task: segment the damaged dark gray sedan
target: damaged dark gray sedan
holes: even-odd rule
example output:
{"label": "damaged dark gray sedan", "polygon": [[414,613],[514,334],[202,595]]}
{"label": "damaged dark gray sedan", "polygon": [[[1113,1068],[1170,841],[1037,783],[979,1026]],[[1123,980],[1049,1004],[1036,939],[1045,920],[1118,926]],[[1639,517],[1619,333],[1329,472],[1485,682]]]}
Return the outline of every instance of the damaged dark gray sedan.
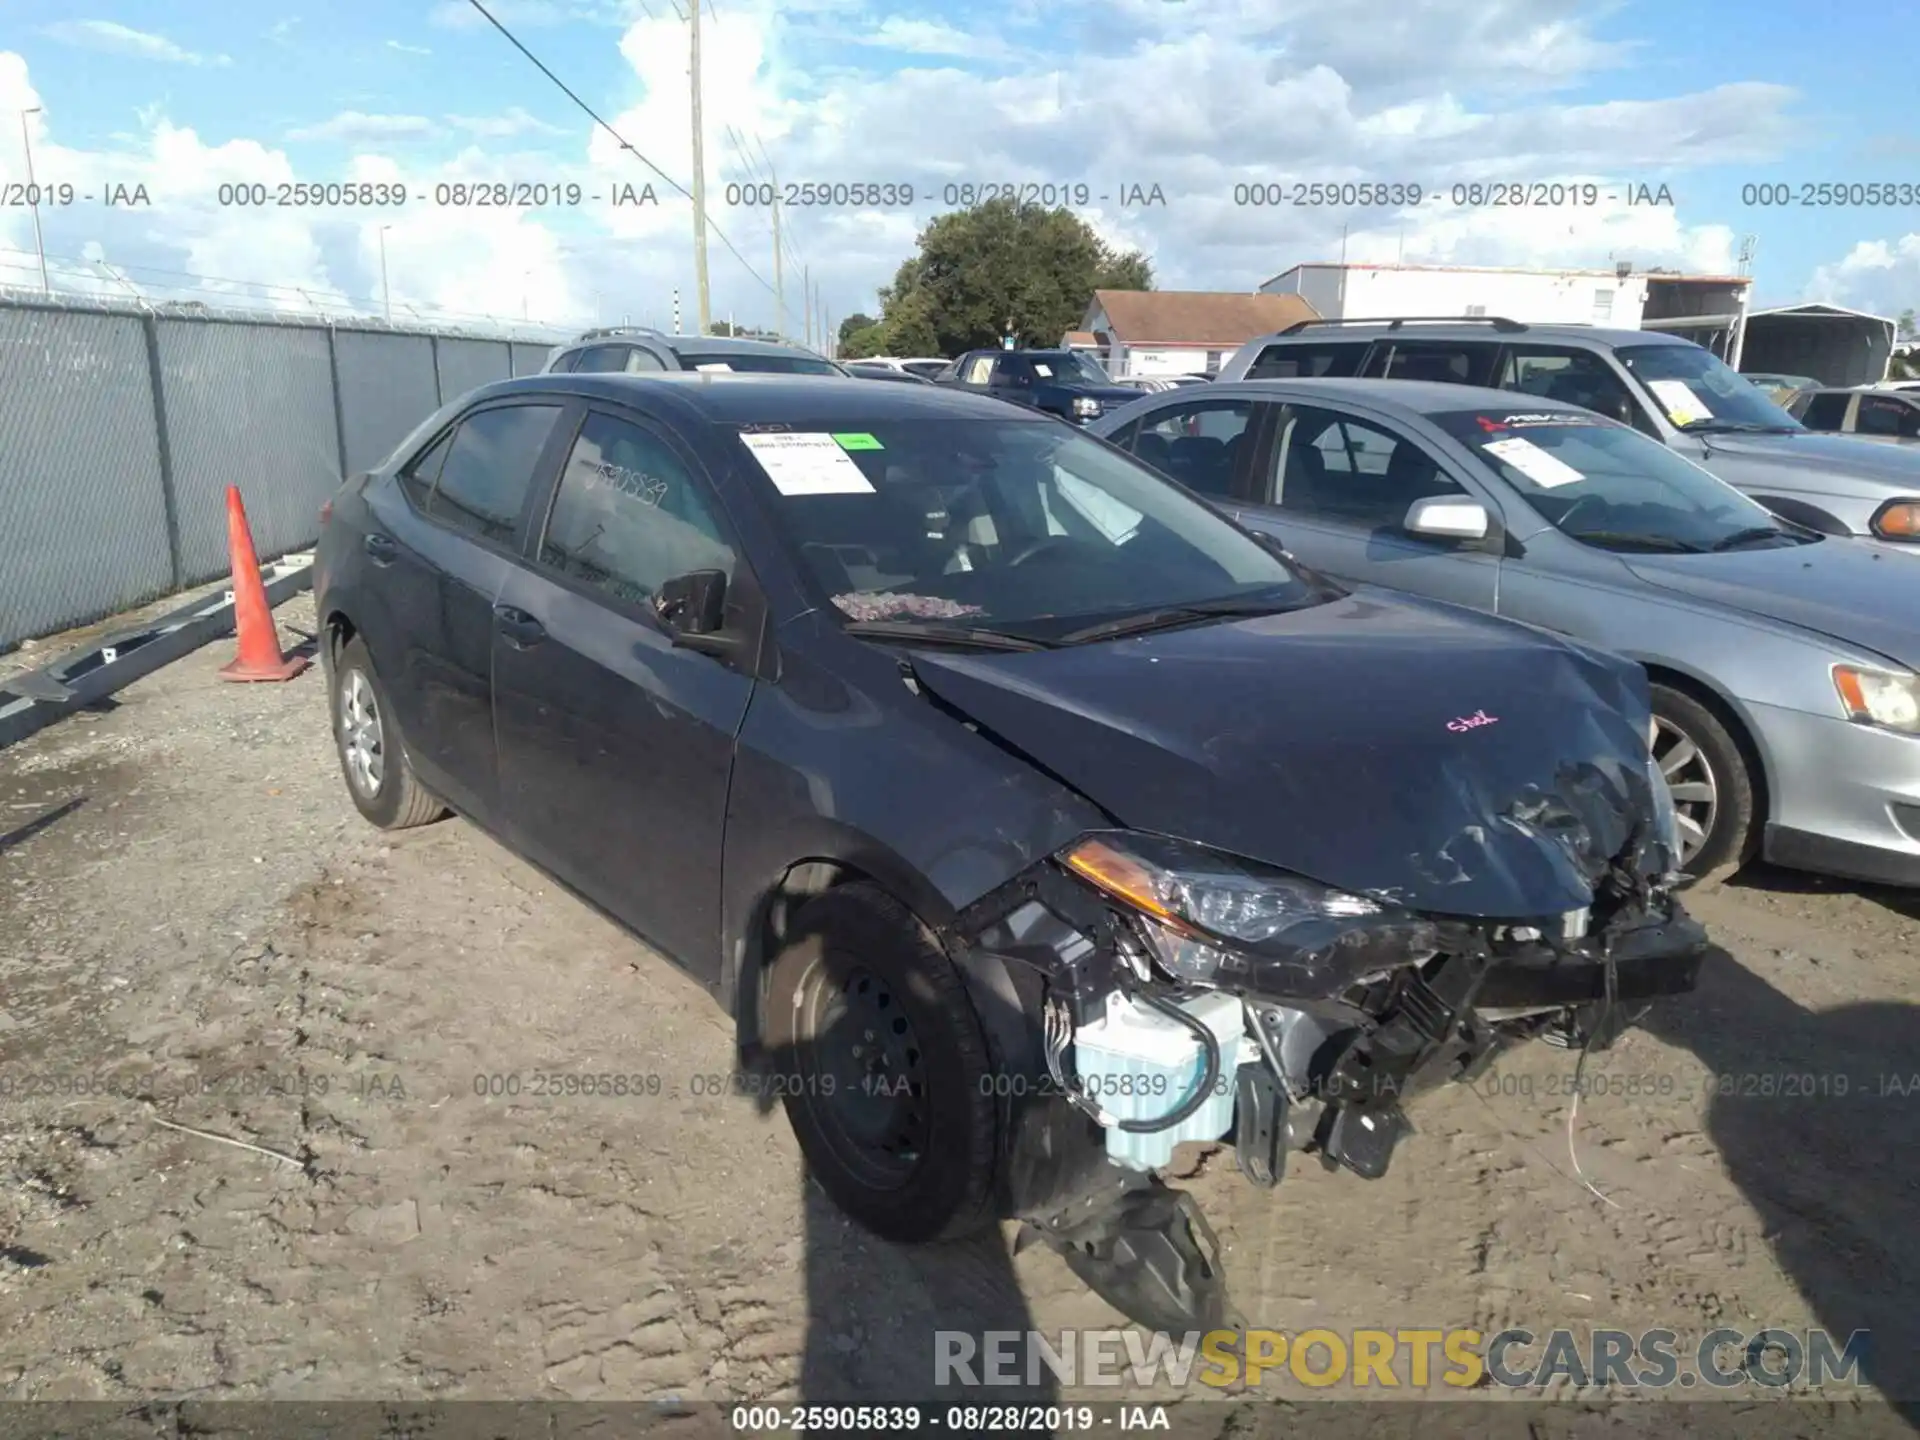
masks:
{"label": "damaged dark gray sedan", "polygon": [[1340,589],[1121,452],[1056,421],[952,390],[785,377],[554,375],[489,385],[424,423],[377,472],[353,478],[327,507],[315,578],[342,770],[355,805],[383,828],[460,812],[700,977],[737,1016],[742,1063],[782,1097],[810,1169],[839,1206],[878,1235],[907,1243],[952,1238],[1015,1215],[1136,1321],[1172,1331],[1210,1327],[1228,1312],[1219,1259],[1202,1218],[1156,1175],[1181,1140],[1229,1141],[1249,1182],[1270,1187],[1300,1151],[1367,1177],[1383,1174],[1419,1089],[1476,1075],[1504,1045],[1531,1038],[1602,1047],[1658,997],[1691,989],[1708,941],[1677,901],[1673,804],[1648,752],[1648,688],[1639,667],[1531,629],[1436,602]]}

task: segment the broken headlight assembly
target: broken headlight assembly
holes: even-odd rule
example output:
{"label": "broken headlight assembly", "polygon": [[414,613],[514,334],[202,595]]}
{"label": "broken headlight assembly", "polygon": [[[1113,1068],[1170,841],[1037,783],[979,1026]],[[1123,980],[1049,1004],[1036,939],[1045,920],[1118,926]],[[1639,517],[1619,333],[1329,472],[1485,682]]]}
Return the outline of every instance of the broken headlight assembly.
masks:
{"label": "broken headlight assembly", "polygon": [[1187,985],[1280,998],[1324,998],[1400,966],[1423,964],[1438,951],[1437,931],[1433,923],[1376,898],[1340,891],[1305,878],[1189,843],[1153,835],[1105,830],[1083,836],[1059,855],[1061,866],[1128,911],[1155,965],[1170,979]]}

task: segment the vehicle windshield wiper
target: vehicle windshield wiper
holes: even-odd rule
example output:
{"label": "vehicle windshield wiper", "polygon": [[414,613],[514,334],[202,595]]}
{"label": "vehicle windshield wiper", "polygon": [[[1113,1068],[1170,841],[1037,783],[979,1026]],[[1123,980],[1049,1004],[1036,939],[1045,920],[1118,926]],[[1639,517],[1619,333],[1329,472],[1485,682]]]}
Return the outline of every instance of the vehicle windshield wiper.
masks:
{"label": "vehicle windshield wiper", "polygon": [[1610,531],[1566,531],[1570,538],[1603,546],[1616,545],[1635,545],[1657,550],[1681,553],[1704,553],[1701,546],[1669,536],[1636,532]]}
{"label": "vehicle windshield wiper", "polygon": [[1738,530],[1707,547],[1710,552],[1721,552],[1763,539],[1779,538],[1794,538],[1791,532],[1774,525],[1756,525]]}
{"label": "vehicle windshield wiper", "polygon": [[1784,434],[1799,433],[1804,427],[1796,425],[1785,425],[1701,419],[1687,422],[1676,427],[1681,433],[1745,433]]}
{"label": "vehicle windshield wiper", "polygon": [[853,620],[843,626],[844,632],[865,638],[900,640],[905,642],[955,646],[1004,651],[1029,651],[1053,648],[1049,642],[994,629],[902,620]]}
{"label": "vehicle windshield wiper", "polygon": [[1151,632],[1214,618],[1276,614],[1302,608],[1316,602],[1312,599],[1242,596],[1202,601],[1139,612],[1070,631],[1058,637],[1057,644],[1070,645]]}

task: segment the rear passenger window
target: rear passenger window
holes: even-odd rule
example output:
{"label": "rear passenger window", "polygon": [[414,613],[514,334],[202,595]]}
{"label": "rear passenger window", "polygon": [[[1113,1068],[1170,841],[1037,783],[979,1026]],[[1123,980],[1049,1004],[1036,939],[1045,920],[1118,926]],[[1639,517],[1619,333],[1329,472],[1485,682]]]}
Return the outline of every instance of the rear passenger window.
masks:
{"label": "rear passenger window", "polygon": [[554,499],[539,551],[540,562],[631,605],[648,605],[664,582],[693,571],[716,569],[733,578],[735,555],[717,521],[705,487],[661,438],[634,424],[602,413],[590,413],[575,442]]}
{"label": "rear passenger window", "polygon": [[1367,348],[1366,343],[1328,344],[1301,344],[1280,343],[1267,346],[1256,358],[1244,378],[1253,379],[1316,377],[1325,376],[1344,378],[1356,375]]}
{"label": "rear passenger window", "polygon": [[1231,499],[1239,449],[1253,413],[1251,401],[1191,401],[1143,417],[1129,447],[1137,458],[1197,492],[1213,498]]}
{"label": "rear passenger window", "polygon": [[561,407],[553,405],[513,405],[480,411],[463,421],[453,435],[437,480],[424,508],[430,517],[496,543],[511,544],[517,531],[519,517],[543,449],[551,435]]}
{"label": "rear passenger window", "polygon": [[1491,386],[1496,346],[1471,343],[1389,341],[1381,343],[1369,359],[1365,372],[1368,377]]}
{"label": "rear passenger window", "polygon": [[631,347],[620,345],[591,347],[577,355],[572,368],[574,373],[618,373],[627,370]]}
{"label": "rear passenger window", "polygon": [[1815,395],[1808,400],[1800,417],[1802,424],[1811,429],[1825,431],[1839,431],[1844,424],[1847,406],[1851,396],[1844,393],[1823,393]]}
{"label": "rear passenger window", "polygon": [[632,347],[627,357],[625,368],[628,373],[655,372],[664,370],[666,367],[660,359],[649,351],[638,347]]}
{"label": "rear passenger window", "polygon": [[451,444],[453,432],[449,432],[399,473],[399,481],[405,493],[417,508],[423,511],[427,510],[433,487]]}

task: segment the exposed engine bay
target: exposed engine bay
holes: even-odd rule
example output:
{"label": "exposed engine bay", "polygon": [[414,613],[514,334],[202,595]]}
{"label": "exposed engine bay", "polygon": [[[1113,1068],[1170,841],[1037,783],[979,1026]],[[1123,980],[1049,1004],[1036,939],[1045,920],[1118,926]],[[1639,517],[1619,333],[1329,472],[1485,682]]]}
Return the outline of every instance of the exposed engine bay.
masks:
{"label": "exposed engine bay", "polygon": [[1434,1086],[1476,1079],[1505,1047],[1534,1037],[1577,1050],[1604,1049],[1658,997],[1692,990],[1709,942],[1674,897],[1667,849],[1635,826],[1614,860],[1589,867],[1593,904],[1577,911],[1517,920],[1432,916],[1401,908],[1386,894],[1352,895],[1169,838],[1121,830],[1088,835],[961,915],[962,943],[1003,963],[1039,1033],[1023,1052],[1003,1054],[1008,1212],[1027,1222],[1022,1237],[1051,1243],[1088,1285],[1139,1324],[1176,1333],[1232,1323],[1216,1240],[1189,1197],[1158,1178],[1182,1141],[1227,1142],[1247,1182],[1273,1188],[1296,1153],[1367,1179],[1385,1175],[1400,1140],[1413,1130],[1406,1102]]}

